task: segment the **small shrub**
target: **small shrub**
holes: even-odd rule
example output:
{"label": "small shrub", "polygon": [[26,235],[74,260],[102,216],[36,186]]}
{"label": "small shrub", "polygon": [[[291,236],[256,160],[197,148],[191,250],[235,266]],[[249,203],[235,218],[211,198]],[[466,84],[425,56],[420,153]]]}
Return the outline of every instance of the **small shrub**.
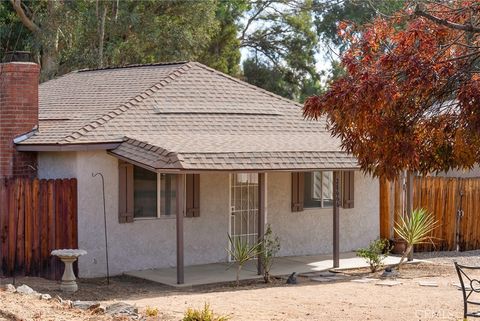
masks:
{"label": "small shrub", "polygon": [[204,308],[201,310],[196,309],[188,308],[184,316],[183,321],[227,321],[229,318],[226,316],[219,316],[215,315],[213,311],[210,307],[209,304],[205,303]]}
{"label": "small shrub", "polygon": [[367,261],[368,265],[369,264],[371,272],[375,272],[383,265],[383,261],[388,255],[390,251],[390,248],[388,240],[382,239],[378,239],[370,243],[371,244],[366,248],[361,248],[357,250],[356,255],[363,258]]}
{"label": "small shrub", "polygon": [[145,312],[145,316],[150,317],[157,317],[159,313],[159,312],[158,308],[154,307],[147,306]]}
{"label": "small shrub", "polygon": [[278,237],[273,234],[272,230],[270,225],[268,225],[262,241],[262,249],[260,255],[262,259],[262,264],[265,284],[270,282],[270,271],[273,264],[274,259],[276,255],[280,249],[280,242]]}

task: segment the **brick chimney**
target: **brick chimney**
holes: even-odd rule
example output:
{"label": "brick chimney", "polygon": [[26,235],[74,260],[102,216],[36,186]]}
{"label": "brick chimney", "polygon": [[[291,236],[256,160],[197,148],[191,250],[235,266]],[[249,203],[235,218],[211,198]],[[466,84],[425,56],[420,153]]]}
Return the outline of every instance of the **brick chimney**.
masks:
{"label": "brick chimney", "polygon": [[4,60],[5,62],[0,64],[0,178],[11,177],[32,177],[36,176],[37,161],[37,156],[35,152],[20,152],[16,151],[13,139],[18,136],[25,134],[33,130],[38,124],[38,95],[39,75],[40,69],[38,64],[28,61],[28,54],[21,52],[14,52],[6,55]]}

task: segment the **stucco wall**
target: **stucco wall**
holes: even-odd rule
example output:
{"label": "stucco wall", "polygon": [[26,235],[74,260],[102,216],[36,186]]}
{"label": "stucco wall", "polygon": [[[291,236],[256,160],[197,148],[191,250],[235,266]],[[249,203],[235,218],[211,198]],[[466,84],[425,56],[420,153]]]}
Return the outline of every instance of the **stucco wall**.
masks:
{"label": "stucco wall", "polygon": [[[175,219],[168,218],[137,220],[133,223],[119,224],[117,211],[118,207],[118,167],[117,159],[103,152],[39,153],[39,174],[40,178],[78,177],[78,206],[79,244],[80,248],[87,250],[88,254],[79,260],[80,275],[86,277],[105,276],[105,257],[101,179],[97,177],[93,178],[92,173],[101,172],[105,178],[105,188],[109,247],[110,271],[112,275],[119,274],[126,271],[175,266],[176,260],[175,237]],[[309,209],[299,213],[291,213],[290,208],[290,173],[279,172],[267,174],[267,221],[281,238],[281,255],[293,255],[331,253],[332,248],[332,209]],[[185,251],[185,264],[190,265],[226,261],[227,257],[225,250],[229,225],[229,173],[207,173],[201,174],[200,199],[201,216],[197,218],[185,218],[184,225]],[[378,236],[378,183],[357,173],[355,177],[355,209],[340,210],[341,251],[352,250],[365,245]]]}
{"label": "stucco wall", "polygon": [[[280,255],[286,256],[293,255],[324,254],[332,252],[332,237],[333,225],[331,208],[323,209],[306,209],[301,212],[291,212],[291,197],[290,193],[291,179],[291,174],[284,172],[268,173],[267,185],[268,205],[267,220],[271,225],[274,232],[279,236],[281,243]],[[360,172],[355,172],[355,207],[351,209],[340,209],[340,251],[347,251],[355,250],[368,244],[379,236],[379,198],[378,181],[365,176]]]}
{"label": "stucco wall", "polygon": [[[118,170],[117,159],[102,152],[80,152],[76,153],[40,153],[39,158],[39,178],[78,177],[78,235],[80,248],[87,250],[88,255],[80,258],[79,263],[80,274],[84,277],[105,276],[105,257],[101,179],[97,177],[93,178],[92,173],[101,172],[105,178],[105,189],[109,247],[109,261],[111,275],[119,274],[126,271],[137,270],[159,267],[173,267],[176,263],[175,236],[175,219],[168,218],[137,220],[133,223],[125,224],[118,224],[118,184]],[[227,236],[229,204],[228,174],[203,174],[201,178],[200,197],[201,217],[184,219],[185,242],[185,265],[225,261],[227,256],[225,250]]]}

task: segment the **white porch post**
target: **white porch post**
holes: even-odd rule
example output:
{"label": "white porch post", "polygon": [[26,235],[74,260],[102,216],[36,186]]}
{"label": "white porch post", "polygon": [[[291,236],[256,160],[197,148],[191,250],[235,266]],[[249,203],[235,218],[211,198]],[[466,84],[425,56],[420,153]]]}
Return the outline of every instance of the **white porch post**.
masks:
{"label": "white porch post", "polygon": [[177,213],[176,218],[176,241],[177,263],[177,284],[184,284],[184,230],[183,226],[184,208],[184,182],[185,174],[178,174],[176,184],[176,191],[177,195],[176,200]]}
{"label": "white porch post", "polygon": [[[259,193],[258,202],[258,239],[262,241],[265,233],[265,228],[266,196],[266,173],[259,173],[258,176]],[[257,261],[257,269],[258,275],[262,275],[264,271],[263,270],[263,266],[260,254]]]}
{"label": "white porch post", "polygon": [[339,194],[339,186],[340,172],[334,170],[333,175],[333,267],[338,269],[340,259],[339,232],[340,234],[339,227],[339,207],[340,203]]}

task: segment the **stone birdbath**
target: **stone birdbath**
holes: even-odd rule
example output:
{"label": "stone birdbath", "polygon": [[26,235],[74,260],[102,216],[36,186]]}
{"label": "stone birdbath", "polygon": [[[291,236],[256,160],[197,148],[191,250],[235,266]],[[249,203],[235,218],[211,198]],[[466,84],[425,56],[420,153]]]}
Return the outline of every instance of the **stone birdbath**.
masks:
{"label": "stone birdbath", "polygon": [[51,255],[59,257],[61,261],[65,264],[65,267],[60,288],[62,291],[71,292],[76,292],[78,289],[78,284],[77,286],[75,275],[73,271],[73,263],[77,260],[79,256],[85,255],[88,253],[84,250],[78,249],[59,249],[51,251]]}

